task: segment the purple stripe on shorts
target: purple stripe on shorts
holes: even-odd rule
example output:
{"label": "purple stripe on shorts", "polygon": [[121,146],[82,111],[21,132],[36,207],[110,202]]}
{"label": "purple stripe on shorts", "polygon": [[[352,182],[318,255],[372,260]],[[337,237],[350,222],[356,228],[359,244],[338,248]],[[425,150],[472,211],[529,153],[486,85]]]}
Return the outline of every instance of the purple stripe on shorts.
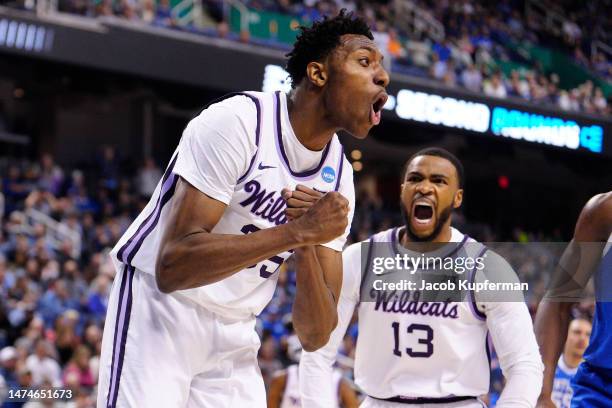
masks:
{"label": "purple stripe on shorts", "polygon": [[134,267],[128,267],[128,290],[125,305],[125,312],[122,324],[122,332],[118,342],[114,346],[119,348],[114,353],[118,353],[118,360],[115,368],[113,366],[113,373],[116,379],[114,389],[111,400],[107,402],[109,408],[115,408],[117,403],[119,387],[123,365],[126,344],[132,305],[132,285],[135,269]]}
{"label": "purple stripe on shorts", "polygon": [[114,372],[114,368],[117,362],[116,355],[115,353],[116,349],[117,339],[119,331],[120,321],[124,320],[124,313],[123,306],[124,294],[127,280],[128,276],[126,272],[127,272],[128,266],[125,264],[122,275],[117,275],[116,278],[121,278],[121,283],[118,302],[117,314],[115,324],[113,343],[113,348],[111,364],[111,375],[109,383],[109,389],[107,399],[110,403],[111,392],[113,388],[115,380]]}
{"label": "purple stripe on shorts", "polygon": [[[486,314],[483,313],[478,309],[473,290],[470,290],[469,293],[470,300],[469,302],[471,311],[476,318],[485,322],[486,318]],[[476,271],[476,265],[470,272],[469,280],[471,284],[475,281]],[[488,249],[485,245],[476,258],[481,258],[485,253]]]}
{"label": "purple stripe on shorts", "polygon": [[321,160],[316,168],[302,172],[295,172],[291,169],[288,158],[285,152],[282,137],[281,114],[281,110],[280,91],[276,91],[274,101],[274,113],[275,131],[277,152],[281,157],[281,161],[285,167],[294,178],[305,180],[309,180],[315,177],[321,169],[328,155],[332,141],[329,142],[324,149]]}

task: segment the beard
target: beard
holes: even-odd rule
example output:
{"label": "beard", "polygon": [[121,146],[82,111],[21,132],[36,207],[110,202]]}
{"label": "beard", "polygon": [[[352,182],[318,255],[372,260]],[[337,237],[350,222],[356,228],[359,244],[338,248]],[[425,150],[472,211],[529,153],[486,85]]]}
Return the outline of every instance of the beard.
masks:
{"label": "beard", "polygon": [[408,211],[403,202],[400,202],[401,209],[402,215],[404,221],[406,233],[412,242],[430,242],[437,237],[440,233],[442,229],[452,213],[453,209],[452,204],[447,207],[443,209],[438,217],[434,228],[432,232],[428,235],[423,237],[419,237],[412,229],[411,221],[411,213]]}

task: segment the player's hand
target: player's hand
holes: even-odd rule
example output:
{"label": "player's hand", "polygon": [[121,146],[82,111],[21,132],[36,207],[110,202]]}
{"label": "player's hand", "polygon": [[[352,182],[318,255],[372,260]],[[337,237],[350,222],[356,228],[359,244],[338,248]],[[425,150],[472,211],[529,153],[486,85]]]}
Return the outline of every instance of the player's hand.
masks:
{"label": "player's hand", "polygon": [[285,210],[285,214],[288,220],[291,221],[301,217],[311,206],[321,198],[325,194],[300,184],[298,184],[295,190],[283,189],[281,193],[283,198],[287,202],[287,207]]}
{"label": "player's hand", "polygon": [[331,241],[344,233],[348,224],[349,201],[339,193],[334,191],[324,194],[321,198],[309,205],[303,214],[293,222],[304,243],[308,245],[318,245]]}
{"label": "player's hand", "polygon": [[540,396],[540,397],[537,402],[536,407],[537,408],[557,408],[557,407],[553,402],[550,397],[551,396],[546,397]]}

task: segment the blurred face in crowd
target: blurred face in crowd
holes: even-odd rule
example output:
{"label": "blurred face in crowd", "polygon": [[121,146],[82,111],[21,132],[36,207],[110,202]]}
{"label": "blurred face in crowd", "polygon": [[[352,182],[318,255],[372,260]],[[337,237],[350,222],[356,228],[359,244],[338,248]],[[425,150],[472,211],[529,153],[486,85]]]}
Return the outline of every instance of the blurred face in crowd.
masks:
{"label": "blurred face in crowd", "polygon": [[568,354],[576,358],[582,358],[585,351],[588,346],[591,333],[592,326],[590,322],[584,319],[574,319],[570,324],[568,331],[568,335],[565,346],[564,353]]}
{"label": "blurred face in crowd", "polygon": [[437,241],[444,227],[450,227],[450,216],[454,208],[458,208],[462,203],[463,190],[459,188],[458,174],[454,165],[447,159],[435,156],[416,156],[408,165],[404,181],[401,187],[401,204],[406,226],[406,232],[411,241],[420,242]]}
{"label": "blurred face in crowd", "polygon": [[372,127],[380,123],[382,109],[387,99],[385,89],[389,81],[389,77],[382,64],[383,56],[374,42],[365,36],[353,34],[346,34],[341,37],[340,44],[326,59],[323,63],[311,62],[307,68],[308,78],[314,85],[322,88],[325,108],[331,122],[358,138],[365,138]]}

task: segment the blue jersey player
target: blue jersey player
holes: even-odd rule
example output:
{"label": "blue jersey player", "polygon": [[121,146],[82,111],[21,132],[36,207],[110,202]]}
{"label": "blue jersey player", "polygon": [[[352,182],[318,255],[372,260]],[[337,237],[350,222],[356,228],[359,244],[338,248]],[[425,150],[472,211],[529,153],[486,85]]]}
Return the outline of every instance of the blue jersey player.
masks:
{"label": "blue jersey player", "polygon": [[573,391],[571,383],[578,369],[579,364],[582,362],[585,351],[589,343],[589,338],[591,334],[592,326],[591,322],[583,317],[579,317],[571,321],[563,353],[559,359],[554,378],[552,399],[558,408],[570,408]]}
{"label": "blue jersey player", "polygon": [[594,278],[597,301],[589,347],[585,350],[584,358],[572,382],[574,393],[571,404],[572,408],[602,408],[612,406],[612,305],[609,298],[612,293],[612,208],[612,191],[592,197],[582,210],[575,229],[574,238],[565,251],[553,285],[540,305],[536,319],[536,333],[545,366],[544,384],[538,403],[538,407],[554,407],[551,397],[554,375],[558,359],[567,335],[571,309],[573,305],[572,298],[576,299],[580,289],[584,287],[592,274]]}

